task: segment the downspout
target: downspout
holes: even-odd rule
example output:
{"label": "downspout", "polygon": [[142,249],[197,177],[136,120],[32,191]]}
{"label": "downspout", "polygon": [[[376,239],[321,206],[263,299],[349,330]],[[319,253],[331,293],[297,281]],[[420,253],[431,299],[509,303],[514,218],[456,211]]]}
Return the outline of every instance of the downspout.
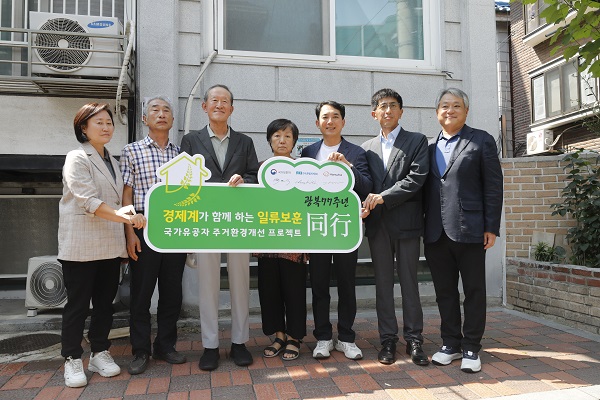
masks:
{"label": "downspout", "polygon": [[209,56],[205,60],[195,83],[189,95],[187,100],[186,105],[184,116],[184,135],[189,132],[190,119],[190,115],[193,99],[196,92],[202,80],[202,78],[206,70],[216,56],[218,51],[213,50]]}
{"label": "downspout", "polygon": [[126,115],[127,107],[121,106],[122,90],[127,75],[129,63],[133,49],[135,38],[135,22],[131,20],[127,22],[126,35],[128,31],[128,42],[124,57],[118,84],[115,103],[115,112],[119,120],[123,125],[127,125],[128,119]]}

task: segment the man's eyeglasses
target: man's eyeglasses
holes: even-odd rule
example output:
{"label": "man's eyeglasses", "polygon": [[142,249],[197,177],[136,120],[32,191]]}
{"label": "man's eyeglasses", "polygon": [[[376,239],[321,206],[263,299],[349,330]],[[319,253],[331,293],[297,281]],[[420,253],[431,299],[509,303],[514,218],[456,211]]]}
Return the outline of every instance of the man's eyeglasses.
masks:
{"label": "man's eyeglasses", "polygon": [[381,103],[377,105],[377,109],[380,110],[386,110],[389,108],[390,110],[394,110],[399,108],[399,103],[397,102],[393,102],[389,103]]}

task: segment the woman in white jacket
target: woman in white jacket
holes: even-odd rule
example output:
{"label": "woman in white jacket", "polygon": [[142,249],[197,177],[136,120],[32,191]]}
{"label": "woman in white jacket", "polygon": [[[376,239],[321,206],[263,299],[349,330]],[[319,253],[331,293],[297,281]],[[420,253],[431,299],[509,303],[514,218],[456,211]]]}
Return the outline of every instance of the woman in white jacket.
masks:
{"label": "woman in white jacket", "polygon": [[112,324],[114,311],[112,304],[118,288],[121,259],[127,257],[123,224],[130,224],[137,228],[144,228],[146,221],[143,216],[135,213],[134,207],[122,207],[123,182],[117,162],[104,146],[111,140],[114,130],[112,113],[108,104],[89,103],[83,106],[76,115],[74,121],[75,135],[81,146],[67,154],[63,171],[63,194],[59,204],[58,259],[61,263],[67,294],[67,302],[63,311],[61,355],[65,358],[65,385],[71,387],[79,387],[87,385],[87,378],[84,372],[81,358],[83,351],[81,344],[86,319],[89,312],[90,300],[93,307],[88,335],[91,347],[91,354],[88,369],[105,377],[117,376],[121,371],[108,352],[110,345],[108,337]]}

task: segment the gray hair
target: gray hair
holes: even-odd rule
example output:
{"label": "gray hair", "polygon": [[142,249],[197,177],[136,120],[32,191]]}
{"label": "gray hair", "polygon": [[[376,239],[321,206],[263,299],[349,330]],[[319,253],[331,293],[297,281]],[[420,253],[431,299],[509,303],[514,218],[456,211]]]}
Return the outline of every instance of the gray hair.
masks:
{"label": "gray hair", "polygon": [[463,100],[464,106],[467,110],[469,107],[469,99],[466,93],[461,90],[457,88],[446,88],[441,91],[438,95],[435,103],[436,109],[439,108],[439,105],[443,96],[447,94],[460,98]]}
{"label": "gray hair", "polygon": [[149,104],[154,100],[161,100],[167,103],[172,112],[174,112],[173,104],[172,103],[171,99],[163,95],[159,95],[155,96],[149,97],[144,98],[144,99],[142,103],[143,115],[147,117],[149,109]]}

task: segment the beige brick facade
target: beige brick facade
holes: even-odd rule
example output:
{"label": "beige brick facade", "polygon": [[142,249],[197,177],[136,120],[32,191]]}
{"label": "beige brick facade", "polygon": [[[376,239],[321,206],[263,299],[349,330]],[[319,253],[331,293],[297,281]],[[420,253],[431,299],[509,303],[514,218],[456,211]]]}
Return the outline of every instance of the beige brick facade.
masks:
{"label": "beige brick facade", "polygon": [[501,159],[504,175],[504,202],[506,233],[506,257],[529,257],[529,249],[534,231],[539,231],[561,235],[566,235],[569,228],[575,225],[575,221],[567,217],[552,214],[553,209],[550,204],[562,202],[560,195],[567,176],[563,169],[564,163],[561,156]]}

